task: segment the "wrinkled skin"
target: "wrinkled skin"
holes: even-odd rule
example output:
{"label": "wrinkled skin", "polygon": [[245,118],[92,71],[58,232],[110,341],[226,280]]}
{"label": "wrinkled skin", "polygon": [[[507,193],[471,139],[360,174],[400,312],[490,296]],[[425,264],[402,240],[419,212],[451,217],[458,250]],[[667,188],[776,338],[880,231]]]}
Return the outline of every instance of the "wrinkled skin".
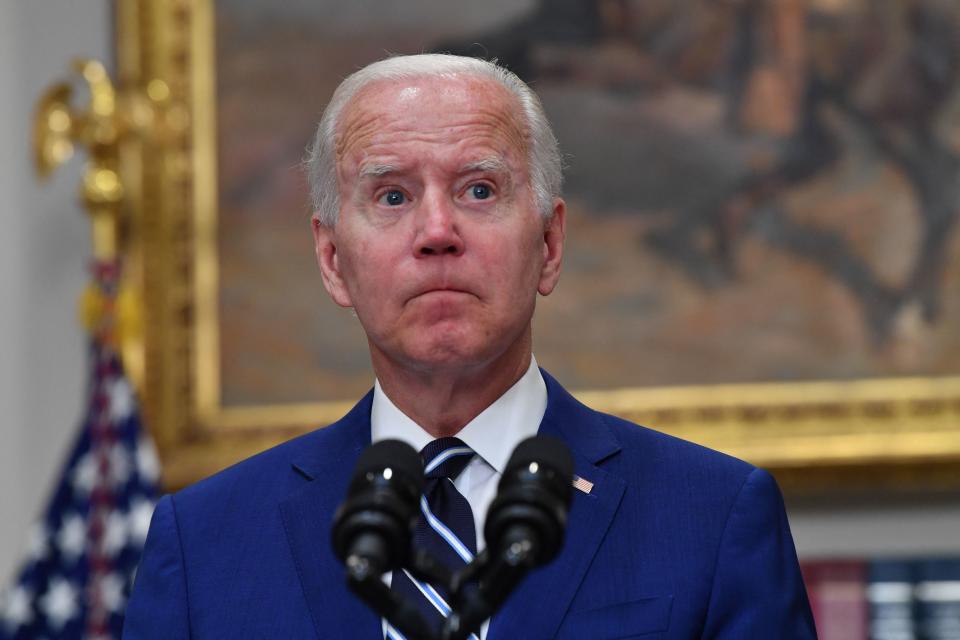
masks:
{"label": "wrinkled skin", "polygon": [[[367,335],[374,369],[385,390],[399,407],[429,430],[433,421],[442,432],[456,431],[514,383],[528,366],[531,350],[531,322],[537,294],[548,295],[558,283],[563,246],[566,206],[557,198],[549,222],[537,211],[530,187],[525,134],[516,99],[491,80],[462,77],[377,82],[364,88],[345,108],[337,137],[337,166],[341,205],[338,221],[331,229],[313,221],[316,251],[325,287],[337,304],[354,309]],[[430,418],[414,406],[428,401],[451,407]]]}

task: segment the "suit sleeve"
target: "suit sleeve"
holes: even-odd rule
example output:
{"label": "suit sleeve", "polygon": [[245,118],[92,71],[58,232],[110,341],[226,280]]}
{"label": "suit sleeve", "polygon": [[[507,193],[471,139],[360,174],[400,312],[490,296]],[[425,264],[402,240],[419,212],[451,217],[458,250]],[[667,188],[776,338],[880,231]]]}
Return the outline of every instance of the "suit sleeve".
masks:
{"label": "suit sleeve", "polygon": [[816,633],[780,491],[771,475],[762,469],[755,469],[747,478],[732,507],[721,539],[703,637],[712,640],[740,639],[744,638],[815,639]]}
{"label": "suit sleeve", "polygon": [[177,640],[190,638],[186,582],[179,530],[172,496],[165,496],[158,503],[152,518],[144,550],[126,611],[122,637],[126,640],[152,639]]}

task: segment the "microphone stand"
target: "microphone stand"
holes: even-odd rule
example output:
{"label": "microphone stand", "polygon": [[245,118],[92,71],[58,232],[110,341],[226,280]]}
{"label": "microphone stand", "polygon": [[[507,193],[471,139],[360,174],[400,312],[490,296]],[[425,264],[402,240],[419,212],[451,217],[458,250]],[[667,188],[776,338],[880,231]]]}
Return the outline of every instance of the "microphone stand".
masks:
{"label": "microphone stand", "polygon": [[518,531],[517,540],[507,540],[495,556],[487,548],[468,565],[454,574],[423,550],[416,552],[411,559],[410,573],[419,580],[445,586],[452,595],[452,609],[443,626],[439,638],[431,630],[416,606],[391,590],[382,580],[383,571],[370,560],[370,555],[351,555],[346,562],[348,587],[374,611],[410,640],[466,640],[472,634],[478,634],[482,624],[495,613],[533,566],[533,546],[530,542],[535,533],[531,530],[524,534]]}
{"label": "microphone stand", "polygon": [[473,633],[478,633],[482,623],[494,614],[535,564],[534,550],[539,538],[533,528],[518,526],[504,540],[494,556],[487,548],[475,558],[473,562],[455,575],[451,584],[451,593],[454,593],[455,604],[441,631],[441,640],[465,640]]}
{"label": "microphone stand", "polygon": [[[359,462],[346,502],[337,511],[333,533],[334,550],[346,564],[348,588],[409,640],[438,640],[418,608],[385,585],[381,576],[388,570],[403,570],[404,558],[409,557],[407,570],[419,581],[446,587],[452,607],[442,627],[439,640],[464,640],[479,631],[484,621],[492,616],[531,569],[553,559],[561,545],[570,499],[573,462],[567,447],[559,440],[539,436],[520,442],[512,455],[487,518],[486,539],[491,545],[455,574],[422,549],[407,557],[416,502],[403,500],[423,490],[413,469],[418,468],[415,451],[398,441],[385,441],[368,449],[374,453]],[[406,483],[392,487],[388,458],[405,455]]]}
{"label": "microphone stand", "polygon": [[[352,591],[380,616],[386,620],[409,640],[435,640],[435,636],[415,606],[390,589],[381,579],[384,572],[379,563],[371,562],[371,556],[364,554],[353,554],[346,559],[347,577],[348,588]],[[373,558],[382,557],[373,554]]]}

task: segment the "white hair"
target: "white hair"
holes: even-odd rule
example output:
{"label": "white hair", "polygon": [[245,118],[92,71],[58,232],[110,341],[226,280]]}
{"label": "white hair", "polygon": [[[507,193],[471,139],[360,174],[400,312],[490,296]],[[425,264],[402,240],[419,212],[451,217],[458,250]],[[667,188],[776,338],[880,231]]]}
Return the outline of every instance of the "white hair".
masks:
{"label": "white hair", "polygon": [[410,79],[425,77],[454,77],[462,76],[488,78],[499,83],[517,98],[526,127],[530,180],[535,206],[546,219],[552,215],[554,198],[559,196],[562,182],[562,163],[558,145],[538,96],[514,73],[492,62],[474,58],[443,54],[422,54],[407,56],[396,56],[372,63],[348,76],[336,89],[319,122],[313,142],[307,151],[306,170],[311,193],[311,203],[321,225],[332,226],[337,222],[340,205],[336,161],[336,137],[340,118],[345,107],[361,89],[376,81]]}

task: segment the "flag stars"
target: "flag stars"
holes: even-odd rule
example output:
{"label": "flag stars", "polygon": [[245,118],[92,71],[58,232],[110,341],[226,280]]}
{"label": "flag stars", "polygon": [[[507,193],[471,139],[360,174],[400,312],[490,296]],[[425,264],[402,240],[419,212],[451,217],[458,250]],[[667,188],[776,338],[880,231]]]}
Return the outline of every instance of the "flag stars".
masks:
{"label": "flag stars", "polygon": [[118,378],[107,384],[107,393],[109,400],[109,417],[111,422],[118,423],[122,422],[131,417],[135,409],[135,404],[133,392],[129,383],[124,378]]}
{"label": "flag stars", "polygon": [[65,558],[72,561],[79,557],[85,550],[87,535],[87,529],[85,521],[79,514],[74,513],[65,517],[62,525],[56,536],[58,545]]}
{"label": "flag stars", "polygon": [[131,455],[122,443],[117,443],[110,449],[109,456],[109,477],[114,486],[124,485],[129,479],[132,472]]}
{"label": "flag stars", "polygon": [[[94,450],[83,455],[78,462],[71,475],[71,480],[75,493],[82,497],[89,496],[102,480],[100,472],[100,458]],[[122,442],[118,442],[108,447],[106,451],[106,480],[115,487],[124,485],[129,479],[133,470],[133,456]]]}
{"label": "flag stars", "polygon": [[129,514],[129,534],[133,544],[142,545],[146,539],[153,513],[155,504],[150,500],[141,497],[136,499],[132,502]]}
{"label": "flag stars", "polygon": [[75,493],[83,497],[88,496],[94,488],[97,482],[98,473],[97,462],[95,458],[91,452],[87,452],[80,458],[71,475],[71,480]]}
{"label": "flag stars", "polygon": [[124,379],[117,354],[106,345],[94,343],[93,377],[88,400],[89,413],[83,422],[83,431],[63,472],[57,490],[42,519],[31,527],[24,550],[26,560],[10,590],[0,589],[0,639],[28,635],[39,640],[82,635],[89,640],[115,638],[121,636],[120,624],[131,584],[152,517],[161,465],[146,433],[141,433],[136,396],[132,385]]}
{"label": "flag stars", "polygon": [[27,540],[27,552],[28,556],[31,561],[38,561],[46,558],[49,552],[48,532],[42,523],[36,523],[30,529]]}
{"label": "flag stars", "polygon": [[60,577],[56,577],[51,582],[49,589],[40,599],[40,606],[52,628],[59,630],[71,619],[77,615],[79,611],[77,600],[78,595],[77,590],[70,582]]}
{"label": "flag stars", "polygon": [[128,537],[128,518],[120,512],[115,511],[110,513],[106,520],[101,546],[104,554],[110,557],[114,557],[124,548],[127,543]]}
{"label": "flag stars", "polygon": [[3,619],[7,626],[16,629],[20,627],[25,626],[33,620],[33,612],[31,604],[32,598],[32,592],[19,584],[14,589],[7,594],[2,609],[2,613]]}
{"label": "flag stars", "polygon": [[159,480],[160,470],[160,462],[155,448],[149,439],[141,437],[138,441],[136,451],[136,462],[138,473],[145,482],[154,483]]}
{"label": "flag stars", "polygon": [[112,613],[117,613],[122,612],[125,604],[124,589],[124,583],[117,573],[110,573],[103,577],[99,582],[99,594],[102,604]]}

